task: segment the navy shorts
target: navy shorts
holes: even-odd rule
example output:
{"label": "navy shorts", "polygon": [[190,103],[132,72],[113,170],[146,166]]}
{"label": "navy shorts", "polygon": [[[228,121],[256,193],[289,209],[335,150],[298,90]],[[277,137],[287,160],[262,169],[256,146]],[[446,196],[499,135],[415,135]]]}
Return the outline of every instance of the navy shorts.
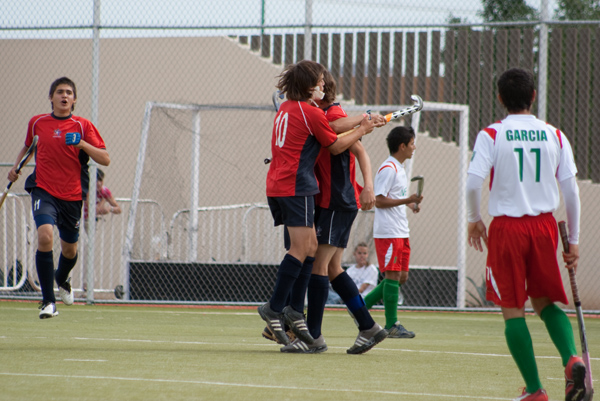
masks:
{"label": "navy shorts", "polygon": [[317,238],[319,244],[326,244],[334,246],[338,248],[346,248],[349,238],[353,222],[358,214],[358,210],[350,211],[336,211],[317,207],[315,214],[315,226]]}
{"label": "navy shorts", "polygon": [[313,227],[314,223],[314,196],[294,196],[292,197],[268,197],[268,202],[274,221],[274,226],[284,225],[288,227]]}
{"label": "navy shorts", "polygon": [[82,201],[67,201],[56,198],[43,189],[35,187],[31,192],[32,206],[33,217],[37,228],[45,224],[49,224],[56,225],[59,231],[60,238],[67,243],[77,243],[79,235],[79,229],[82,211]]}

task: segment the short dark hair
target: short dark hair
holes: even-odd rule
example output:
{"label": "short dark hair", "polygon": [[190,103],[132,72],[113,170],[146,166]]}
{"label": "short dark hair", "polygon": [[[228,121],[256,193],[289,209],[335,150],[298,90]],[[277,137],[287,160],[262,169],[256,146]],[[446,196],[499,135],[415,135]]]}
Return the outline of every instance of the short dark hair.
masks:
{"label": "short dark hair", "polygon": [[415,133],[413,127],[398,126],[391,130],[388,135],[386,139],[388,147],[390,154],[394,154],[398,151],[401,144],[408,145],[411,139],[415,137]]}
{"label": "short dark hair", "polygon": [[295,64],[290,64],[279,76],[277,87],[283,94],[284,92],[289,100],[301,101],[305,101],[312,96],[312,90],[317,84],[320,78],[326,70],[324,66],[311,60],[303,60]]}
{"label": "short dark hair", "polygon": [[105,176],[105,173],[99,168],[97,168],[97,181],[103,181]]}
{"label": "short dark hair", "polygon": [[[75,82],[70,79],[67,77],[63,77],[56,79],[51,85],[49,93],[49,98],[52,98],[56,90],[59,85],[64,84],[68,85],[72,88],[74,96],[74,99],[77,99],[77,92]],[[72,112],[75,108],[75,104],[74,103],[72,106]]]}
{"label": "short dark hair", "polygon": [[504,106],[508,112],[518,112],[524,110],[530,110],[535,89],[535,81],[533,73],[527,70],[520,68],[511,68],[503,73],[498,80],[497,84],[500,97]]}

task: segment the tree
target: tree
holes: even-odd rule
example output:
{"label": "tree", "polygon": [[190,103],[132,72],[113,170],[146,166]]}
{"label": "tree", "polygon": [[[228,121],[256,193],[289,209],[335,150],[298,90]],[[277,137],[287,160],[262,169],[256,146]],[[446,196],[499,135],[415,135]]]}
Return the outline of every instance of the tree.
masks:
{"label": "tree", "polygon": [[478,14],[487,22],[527,21],[539,20],[537,9],[534,8],[526,4],[525,0],[482,0],[483,10]]}
{"label": "tree", "polygon": [[559,20],[600,20],[600,0],[559,0],[557,9],[555,11],[555,18]]}

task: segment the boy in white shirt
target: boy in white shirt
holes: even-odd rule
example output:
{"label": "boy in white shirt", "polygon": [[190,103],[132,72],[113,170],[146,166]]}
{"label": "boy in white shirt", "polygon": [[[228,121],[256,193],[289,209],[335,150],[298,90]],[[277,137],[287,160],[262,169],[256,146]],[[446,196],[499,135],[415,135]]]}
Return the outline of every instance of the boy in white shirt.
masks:
{"label": "boy in white shirt", "polygon": [[409,184],[403,165],[405,160],[411,158],[416,149],[414,129],[401,126],[391,130],[386,139],[390,155],[377,171],[374,183],[376,202],[373,233],[380,272],[385,274],[385,279],[365,297],[365,303],[368,309],[381,300],[384,304],[386,321],[386,328],[389,332],[388,338],[413,338],[416,334],[405,329],[397,318],[397,311],[400,285],[404,284],[408,279],[410,252],[408,220],[406,214],[406,205],[410,206],[414,213],[418,213],[420,209],[414,209],[413,204],[422,202],[423,197],[416,194],[408,195],[408,188]]}
{"label": "boy in white shirt", "polygon": [[[356,263],[347,268],[346,272],[354,282],[363,298],[373,289],[375,288],[378,282],[378,270],[376,266],[368,262],[369,252],[368,245],[362,242],[355,246],[354,255]],[[327,304],[339,304],[343,303],[341,297],[330,287]]]}

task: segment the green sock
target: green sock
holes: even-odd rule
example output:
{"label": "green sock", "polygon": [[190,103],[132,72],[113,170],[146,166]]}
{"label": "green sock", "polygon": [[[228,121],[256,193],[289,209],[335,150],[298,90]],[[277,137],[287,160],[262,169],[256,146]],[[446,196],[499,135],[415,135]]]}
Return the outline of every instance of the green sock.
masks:
{"label": "green sock", "polygon": [[505,335],[508,347],[521,373],[526,385],[526,391],[529,393],[534,393],[542,388],[541,382],[539,376],[533,348],[532,340],[524,318],[514,318],[505,321]]}
{"label": "green sock", "polygon": [[546,326],[548,332],[555,346],[561,355],[563,365],[565,368],[571,355],[577,355],[577,353],[572,326],[566,314],[555,304],[551,304],[543,309],[540,315]]}
{"label": "green sock", "polygon": [[373,305],[374,305],[378,302],[383,298],[383,290],[386,279],[384,279],[372,290],[364,297],[364,299],[367,309],[371,309]]}
{"label": "green sock", "polygon": [[386,324],[385,328],[388,329],[392,327],[397,321],[397,313],[399,294],[399,281],[396,280],[386,279],[383,289],[383,298],[385,310]]}

